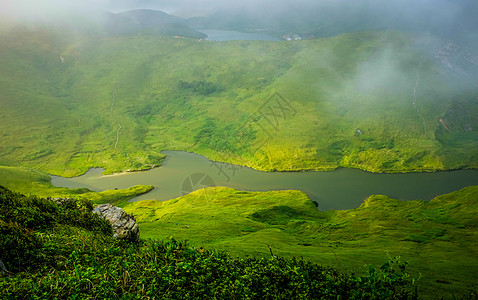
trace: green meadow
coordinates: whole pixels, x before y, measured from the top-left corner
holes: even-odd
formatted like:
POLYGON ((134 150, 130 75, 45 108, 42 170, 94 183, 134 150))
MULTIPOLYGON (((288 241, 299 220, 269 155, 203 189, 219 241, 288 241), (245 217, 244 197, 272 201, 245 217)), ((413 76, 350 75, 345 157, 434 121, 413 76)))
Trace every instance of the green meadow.
POLYGON ((452 193, 439 196, 429 202, 419 201, 401 201, 378 195, 369 197, 359 208, 350 210, 320 212, 304 193, 298 191, 246 192, 220 187, 197 191, 183 197, 164 202, 152 201, 133 202, 123 207, 126 211, 135 215, 140 226, 142 238, 161 239, 175 238, 188 241, 192 246, 223 250, 232 255, 243 257, 269 257, 271 248, 275 256, 302 258, 346 272, 358 272, 368 264, 378 265, 389 258, 400 256, 402 261, 408 262, 407 269, 410 275, 419 279, 419 289, 421 297, 434 299, 441 297, 450 299, 476 292, 476 273, 478 269, 477 250, 477 239, 478 187, 474 186, 452 193))
POLYGON ((28 298, 33 299, 78 299, 91 298, 114 299, 149 299, 153 298, 180 299, 213 298, 217 299, 246 298, 262 299, 267 298, 286 299, 335 298, 363 299, 367 298, 412 299, 417 297, 416 282, 406 271, 407 266, 397 258, 389 258, 380 266, 369 265, 359 274, 352 274, 299 259, 289 259, 272 255, 268 257, 242 258, 218 251, 190 246, 184 241, 175 240, 119 241, 114 239, 110 223, 92 212, 93 204, 87 200, 69 200, 59 205, 47 199, 22 195, 0 187, 0 242, 2 263, 0 269, 0 299, 28 298))

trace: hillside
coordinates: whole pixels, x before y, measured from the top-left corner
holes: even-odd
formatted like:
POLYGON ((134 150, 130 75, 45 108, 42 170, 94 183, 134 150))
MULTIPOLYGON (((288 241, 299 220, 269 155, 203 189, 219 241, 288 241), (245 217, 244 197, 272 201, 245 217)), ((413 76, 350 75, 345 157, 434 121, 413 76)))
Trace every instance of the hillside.
POLYGON ((185 20, 179 17, 171 15, 161 11, 152 10, 144 9, 137 9, 135 10, 131 10, 119 13, 117 15, 123 16, 132 20, 139 24, 142 24, 146 26, 153 26, 160 25, 166 23, 174 23, 181 24, 185 23, 185 20))
MULTIPOLYGON (((22 196, 2 188, 0 194, 0 240, 3 249, 10 249, 0 255, 10 273, 0 281, 1 295, 33 295, 47 297, 65 297, 80 293, 84 295, 143 294, 147 292, 177 297, 207 295, 201 284, 213 286, 219 281, 225 284, 213 289, 220 293, 267 293, 262 287, 293 295, 351 295, 355 293, 358 299, 370 298, 370 293, 379 293, 383 299, 390 291, 399 299, 402 292, 409 295, 417 287, 421 299, 470 297, 476 292, 475 275, 478 265, 476 258, 478 186, 437 197, 430 202, 416 201, 399 201, 383 196, 372 196, 359 208, 354 210, 319 212, 305 194, 297 191, 262 192, 242 192, 227 188, 216 188, 212 191, 201 190, 180 198, 164 202, 144 201, 133 203, 119 202, 128 213, 134 213, 139 223, 143 240, 138 246, 115 242, 97 219, 91 217, 84 209, 93 207, 90 200, 70 194, 77 206, 59 207, 48 200, 22 196), (271 277, 270 286, 256 284, 255 278, 271 277), (373 276, 375 268, 365 272, 364 265, 383 266, 380 272, 373 276), (408 275, 388 271, 401 265, 406 267, 408 275), (418 286, 409 286, 412 278, 419 279, 418 286), (234 265, 245 272, 230 272, 234 265), (50 289, 51 282, 58 282, 58 288, 50 289), (299 289, 291 288, 306 280, 299 289), (336 287, 331 290, 324 288, 325 284, 336 287), (391 257, 400 256, 401 264, 391 257), (290 282, 285 289, 281 280, 290 282), (188 240, 189 245, 175 240, 188 240), (290 274, 289 267, 296 270, 290 274), (191 280, 198 283, 191 286, 191 280)), ((96 203, 112 200, 104 198, 96 203)))
POLYGON ((402 261, 408 261, 407 270, 415 279, 421 275, 419 286, 420 296, 424 299, 430 298, 459 299, 463 295, 477 295, 476 274, 478 270, 477 241, 478 185, 440 196, 429 202, 419 201, 401 201, 378 195, 369 197, 358 209, 320 212, 303 192, 295 191, 255 192, 238 191, 228 188, 212 188, 198 191, 180 198, 164 202, 152 201, 143 201, 132 203, 124 207, 126 211, 135 215, 144 238, 165 239, 171 236, 180 239, 187 239, 192 246, 224 250, 232 255, 247 256, 266 256, 269 252, 268 245, 272 247, 275 255, 286 257, 302 257, 307 260, 351 272, 358 272, 363 266, 371 263, 377 265, 389 257, 400 256, 402 261))
MULTIPOLYGON (((287 0, 263 0, 259 1, 245 0, 237 3, 218 3, 205 14, 191 14, 187 24, 196 28, 204 29, 206 28, 215 29, 245 31, 265 31, 274 36, 281 37, 285 34, 295 33, 305 38, 327 37, 354 32, 385 30, 398 30, 417 33, 431 33, 446 39, 467 43, 470 48, 476 47, 478 41, 476 36, 478 6, 475 0, 459 0, 453 1, 437 0, 433 2, 405 0, 396 1, 364 0, 351 2, 344 0, 329 1, 287 0)), ((179 11, 188 11, 186 3, 184 8, 179 11)))
POLYGON ((25 166, 64 176, 79 175, 91 167, 105 167, 107 173, 129 170, 141 170, 160 165, 163 158, 161 150, 186 150, 205 155, 214 160, 232 162, 262 170, 329 170, 339 167, 352 167, 377 172, 427 171, 478 167, 478 148, 478 108, 476 79, 477 60, 462 47, 431 36, 413 36, 398 32, 376 32, 348 34, 331 38, 291 42, 237 41, 216 43, 147 35, 107 36, 68 35, 40 27, 6 30, 0 36, 0 133, 2 137, 0 148, 0 165, 25 166))
POLYGON ((132 10, 116 14, 122 17, 128 18, 137 24, 141 28, 140 32, 150 34, 160 34, 170 36, 177 36, 200 39, 208 37, 207 35, 192 29, 186 25, 186 21, 182 18, 170 15, 161 11, 142 9, 132 10))
POLYGON ((378 270, 371 265, 364 274, 352 275, 298 259, 286 259, 274 256, 253 258, 239 258, 220 252, 190 247, 185 242, 171 241, 148 241, 135 244, 115 240, 112 236, 111 228, 107 222, 91 212, 92 204, 87 201, 71 201, 66 205, 59 206, 51 200, 23 196, 0 187, 0 259, 2 263, 0 270, 0 299, 23 298, 61 299, 74 298, 140 299, 155 297, 165 299, 218 298, 262 299, 266 297, 303 299, 316 298, 338 298, 363 299, 373 297, 385 299, 412 299, 414 295, 412 281, 404 271, 405 265, 391 259, 378 270))

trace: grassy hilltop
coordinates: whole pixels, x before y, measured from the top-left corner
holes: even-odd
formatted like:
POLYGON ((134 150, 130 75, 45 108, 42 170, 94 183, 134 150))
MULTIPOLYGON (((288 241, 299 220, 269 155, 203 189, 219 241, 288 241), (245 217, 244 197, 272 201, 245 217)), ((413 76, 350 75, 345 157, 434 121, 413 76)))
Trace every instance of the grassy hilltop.
POLYGON ((187 150, 203 154, 212 159, 237 163, 262 170, 330 170, 340 166, 360 168, 376 172, 425 171, 478 167, 477 145, 478 112, 476 87, 465 84, 470 79, 445 67, 450 58, 445 55, 438 60, 419 43, 428 37, 412 37, 396 32, 381 32, 346 34, 331 38, 292 42, 238 41, 214 43, 195 40, 143 35, 107 37, 68 36, 68 32, 53 32, 40 28, 34 29, 22 28, 0 34, 0 130, 2 141, 0 148, 0 164, 32 167, 54 174, 68 176, 81 174, 91 167, 104 167, 109 172, 146 169, 160 164, 163 158, 161 150, 187 150))

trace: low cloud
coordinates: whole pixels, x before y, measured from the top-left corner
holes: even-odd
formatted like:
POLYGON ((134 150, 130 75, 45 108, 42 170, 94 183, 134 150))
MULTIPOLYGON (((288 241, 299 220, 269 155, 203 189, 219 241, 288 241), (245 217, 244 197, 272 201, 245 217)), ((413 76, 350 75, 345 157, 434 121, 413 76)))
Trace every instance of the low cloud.
POLYGON ((458 35, 463 39, 470 41, 477 40, 478 18, 478 1, 474 0, 359 0, 355 1, 345 0, 80 0, 12 0, 0 2, 0 17, 4 18, 31 21, 63 17, 72 12, 77 13, 82 11, 103 10, 115 12, 141 8, 155 9, 171 12, 181 9, 205 9, 223 12, 229 17, 236 12, 240 14, 239 18, 258 19, 266 23, 274 21, 284 23, 305 22, 307 26, 331 26, 338 20, 346 20, 355 18, 364 23, 370 23, 379 20, 386 25, 381 27, 398 27, 398 29, 427 31, 451 36, 458 35))

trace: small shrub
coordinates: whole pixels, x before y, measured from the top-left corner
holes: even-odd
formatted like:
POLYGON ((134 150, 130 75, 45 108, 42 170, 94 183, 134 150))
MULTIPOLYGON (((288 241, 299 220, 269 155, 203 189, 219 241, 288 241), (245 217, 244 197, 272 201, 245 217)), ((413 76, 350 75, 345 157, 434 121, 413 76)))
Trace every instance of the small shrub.
POLYGON ((33 231, 24 228, 16 223, 11 222, 7 223, 0 221, 0 259, 6 266, 8 271, 15 272, 29 270, 42 263, 43 261, 41 253, 41 249, 42 245, 35 235, 33 231))

